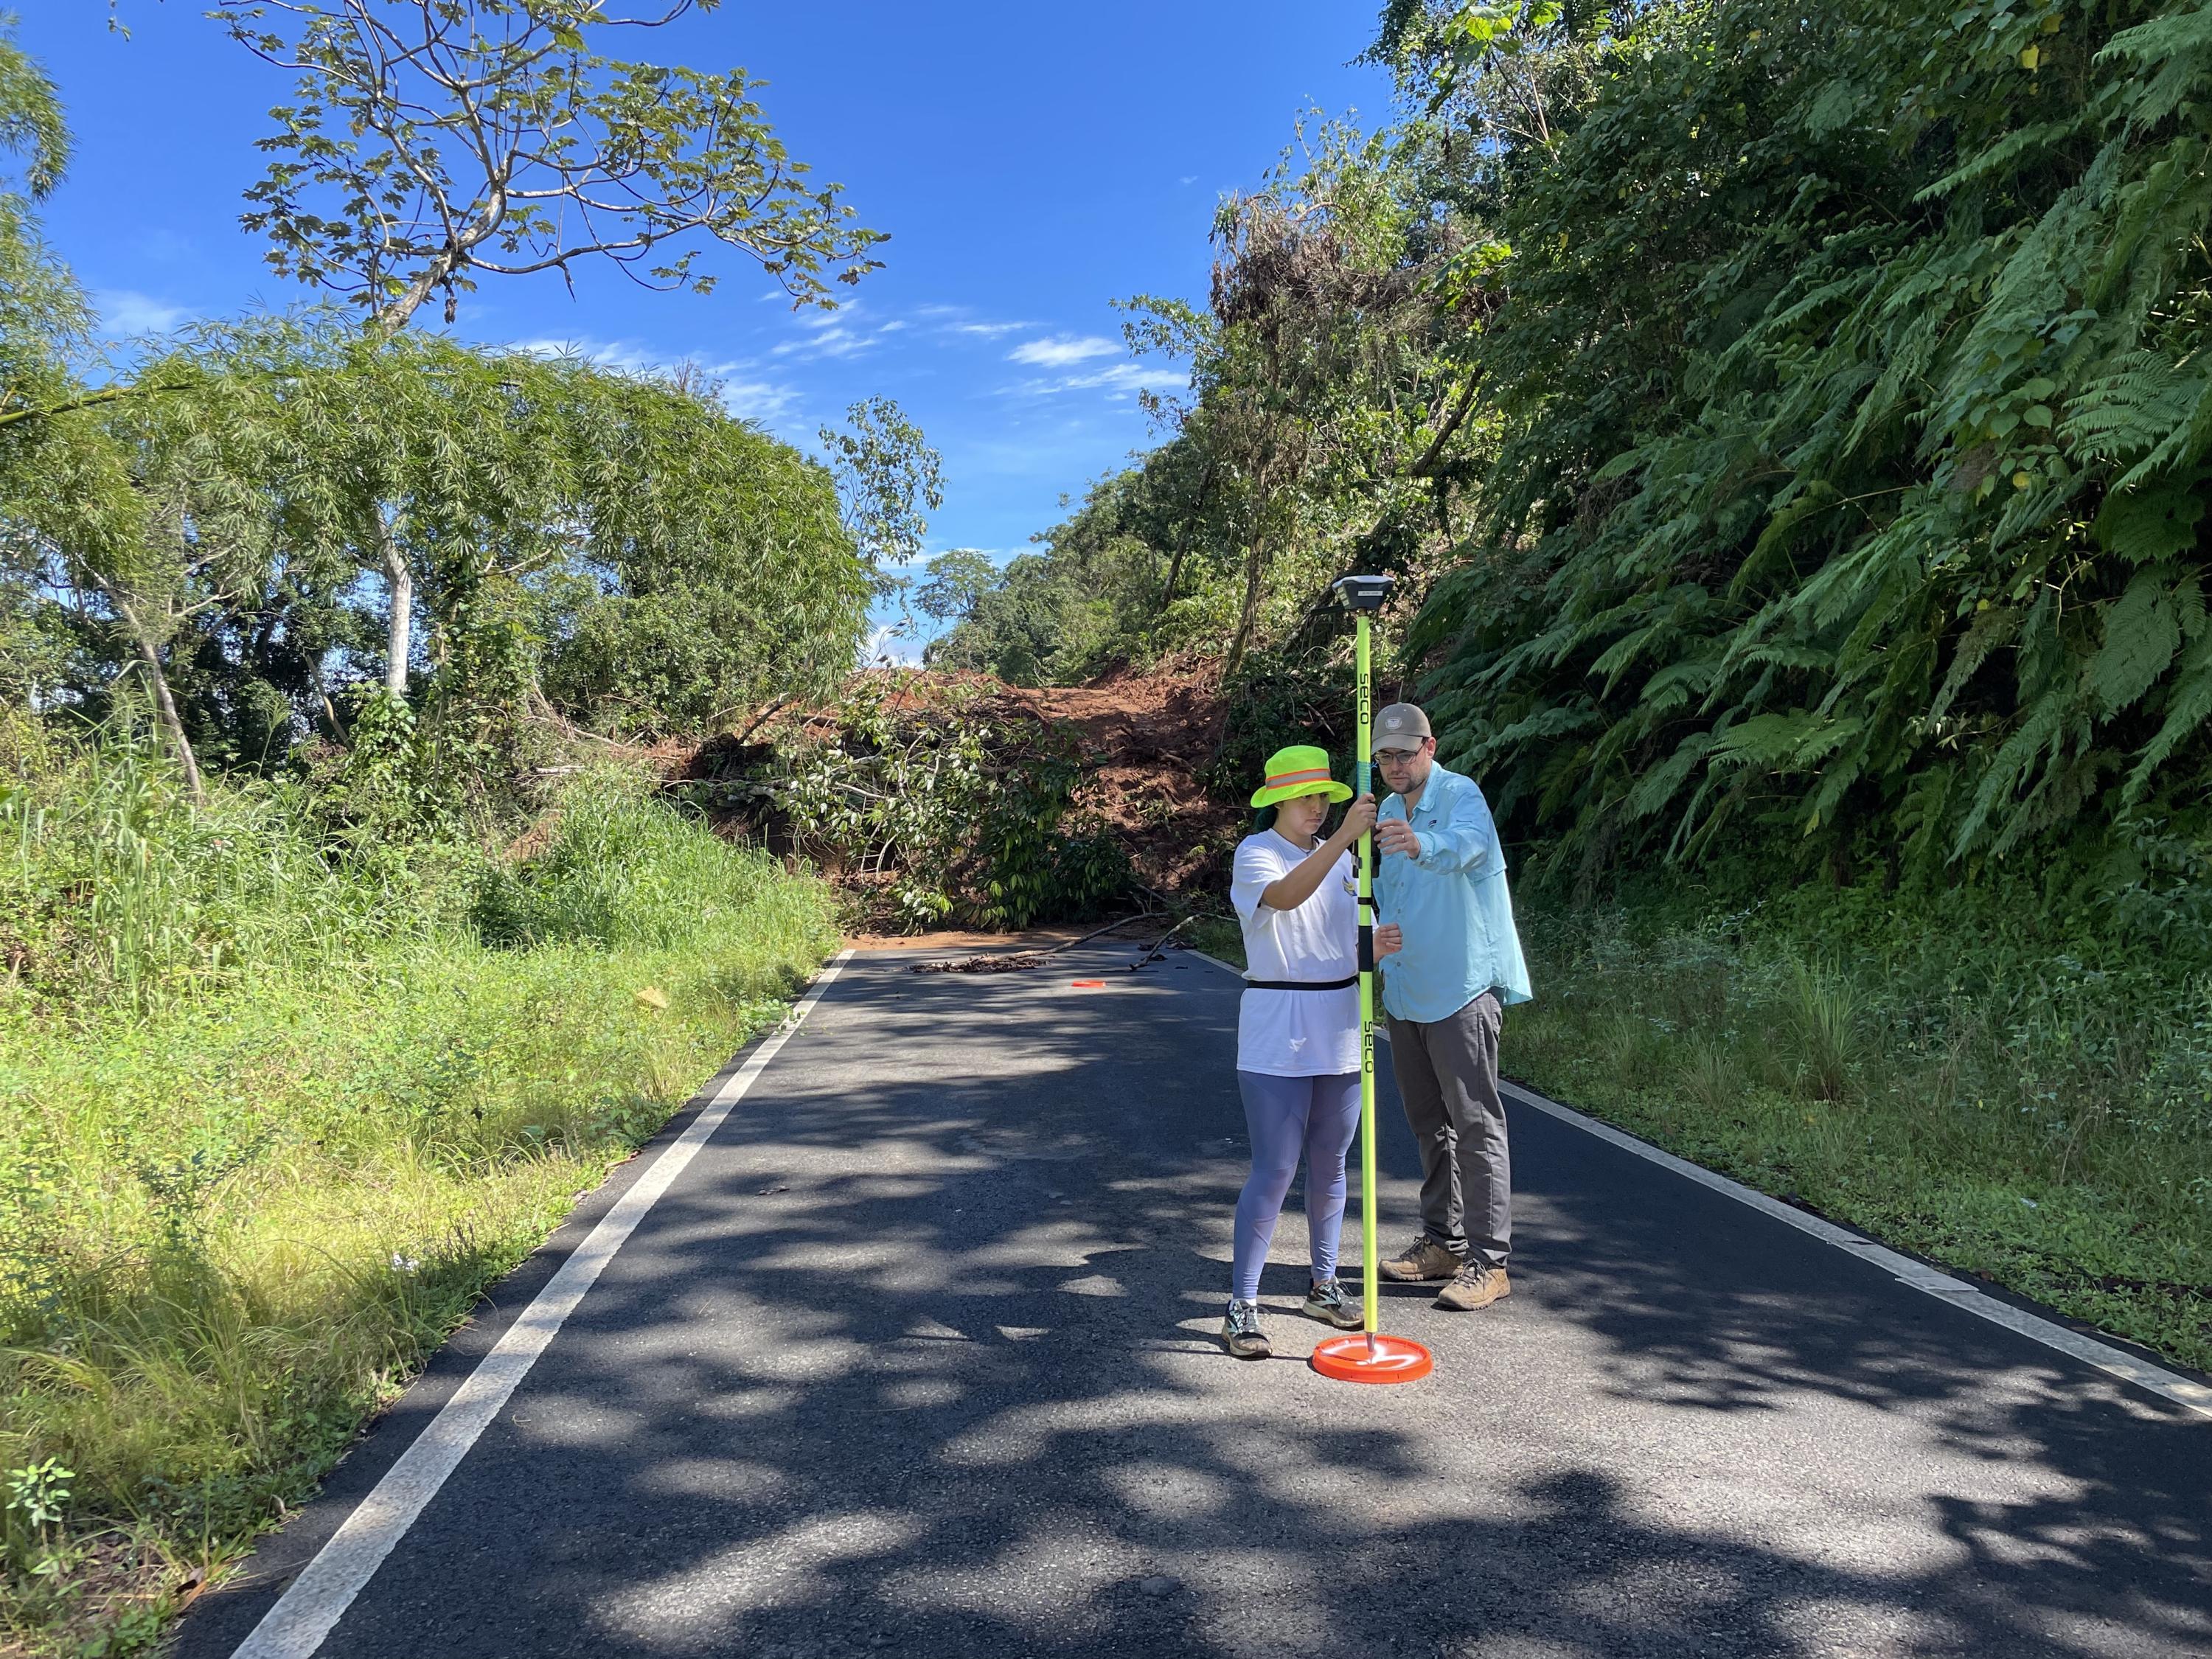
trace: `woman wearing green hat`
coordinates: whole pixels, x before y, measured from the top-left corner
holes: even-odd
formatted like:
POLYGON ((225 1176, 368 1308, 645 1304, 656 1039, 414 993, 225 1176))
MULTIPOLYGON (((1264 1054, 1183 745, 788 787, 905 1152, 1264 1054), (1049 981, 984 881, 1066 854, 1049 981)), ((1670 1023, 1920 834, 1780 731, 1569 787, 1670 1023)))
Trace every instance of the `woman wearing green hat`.
MULTIPOLYGON (((1354 800, 1334 835, 1322 836, 1330 804, 1351 800, 1353 791, 1332 779, 1327 754, 1318 747, 1294 744, 1273 755, 1251 805, 1261 811, 1256 831, 1240 843, 1235 859, 1231 898, 1242 922, 1248 967, 1239 1018, 1237 1068, 1253 1164, 1237 1208, 1231 1298, 1221 1335, 1228 1352, 1241 1358, 1266 1358, 1272 1350, 1258 1319, 1258 1284, 1278 1217, 1303 1154, 1308 1170, 1306 1202, 1311 1250, 1311 1281, 1302 1311, 1344 1330, 1361 1327, 1362 1311, 1335 1279, 1336 1256, 1346 1195, 1346 1154, 1358 1126, 1360 1098, 1356 881, 1350 849, 1376 820, 1371 796, 1354 800)), ((1377 929, 1377 956, 1398 949, 1397 929, 1377 929)))

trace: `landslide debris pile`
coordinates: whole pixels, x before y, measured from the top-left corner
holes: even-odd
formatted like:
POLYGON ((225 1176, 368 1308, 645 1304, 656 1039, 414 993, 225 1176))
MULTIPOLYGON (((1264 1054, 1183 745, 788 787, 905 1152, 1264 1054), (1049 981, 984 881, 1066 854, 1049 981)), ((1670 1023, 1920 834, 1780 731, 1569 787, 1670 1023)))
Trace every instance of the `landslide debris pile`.
POLYGON ((1243 815, 1207 792, 1224 735, 1223 702, 1212 675, 1203 668, 1182 672, 1116 673, 1080 688, 1022 688, 978 675, 888 668, 858 673, 833 705, 775 711, 744 732, 713 739, 682 758, 674 787, 703 805, 721 828, 761 839, 775 852, 809 859, 847 893, 866 927, 910 932, 947 924, 1004 929, 1109 914, 1119 908, 1184 909, 1221 887, 1243 815))

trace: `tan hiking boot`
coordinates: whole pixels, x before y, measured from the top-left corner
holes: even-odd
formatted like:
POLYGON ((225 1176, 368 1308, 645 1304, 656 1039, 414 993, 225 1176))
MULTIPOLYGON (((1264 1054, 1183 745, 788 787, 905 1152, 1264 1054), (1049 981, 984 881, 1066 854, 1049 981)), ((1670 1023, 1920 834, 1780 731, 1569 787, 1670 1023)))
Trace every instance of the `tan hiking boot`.
POLYGON ((1400 1255, 1378 1262, 1380 1276, 1399 1282, 1416 1282, 1451 1279, 1463 1266, 1462 1260, 1434 1238, 1425 1234, 1417 1237, 1400 1255))
POLYGON ((1470 1264, 1462 1267, 1443 1290, 1432 1305, 1442 1310, 1466 1311, 1481 1309, 1510 1295, 1510 1279, 1505 1268, 1470 1264))

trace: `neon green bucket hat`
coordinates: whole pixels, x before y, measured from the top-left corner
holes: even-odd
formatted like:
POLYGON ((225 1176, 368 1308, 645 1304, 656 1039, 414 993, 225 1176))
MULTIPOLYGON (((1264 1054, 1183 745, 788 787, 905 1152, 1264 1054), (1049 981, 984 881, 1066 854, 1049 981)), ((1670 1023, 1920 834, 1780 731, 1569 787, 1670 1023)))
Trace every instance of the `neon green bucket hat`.
POLYGON ((1295 797, 1325 793, 1332 802, 1345 802, 1353 798, 1352 787, 1332 780, 1328 757, 1323 749, 1310 745, 1292 745, 1276 750, 1267 762, 1265 783, 1250 799, 1254 808, 1263 808, 1295 797))

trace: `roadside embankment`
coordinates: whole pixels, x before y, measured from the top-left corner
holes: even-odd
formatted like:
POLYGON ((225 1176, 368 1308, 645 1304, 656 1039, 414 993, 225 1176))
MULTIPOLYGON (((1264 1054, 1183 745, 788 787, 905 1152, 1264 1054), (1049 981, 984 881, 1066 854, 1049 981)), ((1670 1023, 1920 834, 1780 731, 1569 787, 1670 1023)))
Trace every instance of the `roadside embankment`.
POLYGON ((159 769, 113 752, 21 775, 4 805, 8 833, 0 860, 9 970, 0 1026, 0 1651, 121 1653, 154 1638, 167 1614, 313 1484, 476 1302, 750 1037, 774 1020, 836 940, 824 890, 651 798, 648 781, 611 773, 571 779, 519 860, 460 844, 357 844, 337 854, 282 788, 222 786, 205 809, 187 809, 159 769))

